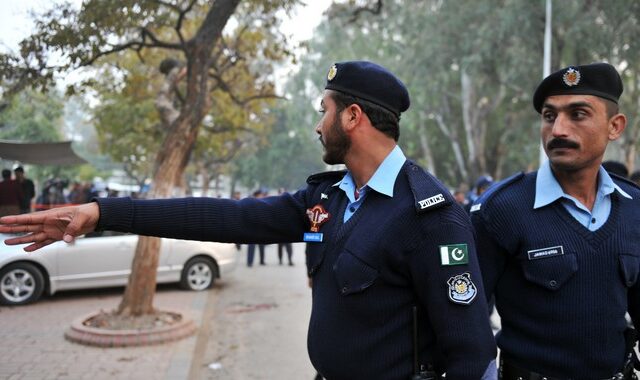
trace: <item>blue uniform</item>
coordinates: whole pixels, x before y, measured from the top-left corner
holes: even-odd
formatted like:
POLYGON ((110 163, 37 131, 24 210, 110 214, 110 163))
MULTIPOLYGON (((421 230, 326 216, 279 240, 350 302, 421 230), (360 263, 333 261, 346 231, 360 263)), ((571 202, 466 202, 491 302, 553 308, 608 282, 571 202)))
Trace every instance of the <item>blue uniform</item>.
POLYGON ((640 270, 640 214, 638 206, 640 190, 631 183, 617 179, 613 181, 601 170, 596 207, 590 212, 559 190, 549 178, 550 170, 546 165, 538 172, 517 175, 496 185, 480 198, 472 208, 472 221, 476 231, 479 258, 488 296, 495 295, 496 306, 502 321, 502 329, 497 336, 497 342, 502 354, 517 367, 548 376, 577 379, 607 379, 623 369, 625 359, 625 314, 627 310, 637 323, 640 305, 638 278, 640 270))
POLYGON ((98 199, 101 215, 98 228, 133 232, 138 234, 190 239, 245 243, 273 243, 301 241, 305 233, 311 233, 318 242, 308 243, 308 270, 313 279, 313 305, 308 336, 308 349, 312 364, 329 380, 378 379, 409 379, 413 373, 412 308, 418 308, 419 364, 432 365, 451 380, 490 378, 495 375, 495 343, 489 324, 478 262, 475 253, 473 234, 468 216, 453 200, 448 190, 433 177, 411 162, 407 161, 399 168, 391 196, 370 189, 356 212, 345 221, 344 215, 349 200, 336 184, 344 178, 345 172, 320 174, 310 177, 306 188, 295 193, 259 199, 249 198, 237 201, 224 199, 196 198, 152 200, 134 200, 126 198, 98 199))

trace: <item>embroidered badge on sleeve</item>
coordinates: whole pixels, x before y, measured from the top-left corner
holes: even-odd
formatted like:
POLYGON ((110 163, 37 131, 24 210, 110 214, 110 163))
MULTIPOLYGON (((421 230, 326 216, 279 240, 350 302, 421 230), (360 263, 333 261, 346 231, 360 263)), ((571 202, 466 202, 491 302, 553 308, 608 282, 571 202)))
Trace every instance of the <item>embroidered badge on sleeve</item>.
POLYGON ((467 244, 454 244, 450 245, 446 245, 440 246, 441 264, 445 266, 454 265, 460 265, 468 263, 468 251, 467 244))
POLYGON ((469 273, 466 272, 452 277, 447 281, 448 287, 448 296, 451 301, 458 304, 468 305, 472 302, 477 294, 477 289, 475 285, 471 280, 469 273))

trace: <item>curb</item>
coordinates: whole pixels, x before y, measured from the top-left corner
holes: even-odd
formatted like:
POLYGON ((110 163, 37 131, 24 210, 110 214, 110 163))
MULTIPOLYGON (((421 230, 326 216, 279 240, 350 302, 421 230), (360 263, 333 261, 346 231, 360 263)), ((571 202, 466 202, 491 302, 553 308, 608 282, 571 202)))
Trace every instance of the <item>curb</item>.
POLYGON ((155 329, 139 330, 114 330, 102 329, 85 326, 83 322, 99 314, 100 311, 88 314, 73 321, 70 327, 64 334, 66 340, 76 343, 85 345, 110 348, 113 347, 128 347, 161 344, 178 340, 190 336, 198 329, 192 320, 185 318, 184 314, 170 310, 162 310, 182 315, 181 321, 172 325, 168 326, 159 327, 155 329))

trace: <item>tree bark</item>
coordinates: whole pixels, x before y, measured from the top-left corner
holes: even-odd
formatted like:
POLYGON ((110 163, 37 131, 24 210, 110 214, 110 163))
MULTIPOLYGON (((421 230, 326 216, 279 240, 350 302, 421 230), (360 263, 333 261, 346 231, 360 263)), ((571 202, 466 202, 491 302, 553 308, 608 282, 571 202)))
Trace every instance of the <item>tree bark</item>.
MULTIPOLYGON (((184 44, 187 70, 186 74, 187 86, 185 102, 178 116, 171 122, 166 136, 156 158, 156 167, 152 187, 149 198, 162 198, 171 196, 174 187, 182 176, 187 165, 196 141, 202 120, 211 104, 208 98, 208 70, 213 48, 221 36, 223 28, 237 7, 240 0, 211 0, 211 7, 202 25, 195 36, 184 44)), ((118 314, 136 316, 153 313, 153 300, 155 292, 160 245, 160 238, 141 236, 138 240, 130 278, 123 298, 117 310, 118 314)), ((174 222, 167 219, 167 223, 174 222)))

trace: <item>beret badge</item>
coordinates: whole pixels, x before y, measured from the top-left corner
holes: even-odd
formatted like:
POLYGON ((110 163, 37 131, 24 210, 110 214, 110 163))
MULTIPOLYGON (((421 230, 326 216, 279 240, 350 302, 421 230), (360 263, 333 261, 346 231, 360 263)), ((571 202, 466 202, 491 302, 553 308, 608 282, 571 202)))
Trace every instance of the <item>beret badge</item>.
POLYGON ((579 71, 573 68, 569 68, 565 73, 562 78, 564 83, 569 87, 574 86, 578 84, 581 78, 581 75, 579 71))
POLYGON ((335 64, 330 67, 330 68, 327 75, 327 80, 330 81, 334 79, 337 73, 337 67, 335 64))

